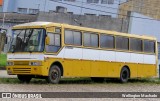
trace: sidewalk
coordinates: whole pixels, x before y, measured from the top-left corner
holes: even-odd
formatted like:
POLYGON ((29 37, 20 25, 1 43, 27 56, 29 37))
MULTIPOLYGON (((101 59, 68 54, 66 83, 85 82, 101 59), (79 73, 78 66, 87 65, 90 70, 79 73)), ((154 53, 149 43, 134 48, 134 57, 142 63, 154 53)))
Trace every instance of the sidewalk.
POLYGON ((0 78, 17 78, 17 75, 8 75, 6 70, 0 70, 0 78))

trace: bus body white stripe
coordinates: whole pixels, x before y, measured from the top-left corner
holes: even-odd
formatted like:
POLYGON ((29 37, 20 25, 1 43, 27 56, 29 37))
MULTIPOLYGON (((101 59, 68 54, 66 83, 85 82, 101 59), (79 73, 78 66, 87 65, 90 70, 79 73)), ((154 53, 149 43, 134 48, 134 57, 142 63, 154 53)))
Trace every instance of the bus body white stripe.
POLYGON ((118 62, 137 63, 146 64, 156 64, 156 57, 155 55, 143 54, 133 53, 121 52, 102 50, 97 50, 81 48, 77 48, 71 47, 72 48, 64 47, 60 52, 58 55, 52 55, 36 54, 8 54, 8 60, 44 60, 44 57, 48 57, 61 58, 76 59, 91 60, 109 61, 118 62))
POLYGON ((131 54, 130 62, 135 63, 144 63, 144 54, 140 54, 132 53, 131 54))
POLYGON ((7 60, 44 60, 44 54, 38 54, 30 53, 32 54, 29 53, 25 54, 27 53, 21 54, 16 53, 14 54, 7 54, 7 60))

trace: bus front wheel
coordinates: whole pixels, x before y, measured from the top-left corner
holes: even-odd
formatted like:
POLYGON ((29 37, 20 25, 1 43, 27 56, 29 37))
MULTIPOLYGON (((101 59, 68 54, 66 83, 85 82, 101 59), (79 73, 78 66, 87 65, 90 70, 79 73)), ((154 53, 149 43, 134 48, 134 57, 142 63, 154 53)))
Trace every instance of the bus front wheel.
POLYGON ((59 83, 61 76, 61 71, 59 67, 60 66, 54 65, 50 68, 50 70, 48 75, 46 79, 46 80, 48 83, 57 84, 59 83))
POLYGON ((31 81, 32 77, 28 75, 17 75, 18 79, 22 82, 30 83, 29 82, 31 81))
POLYGON ((128 68, 124 67, 121 69, 120 77, 120 81, 123 83, 126 83, 128 80, 130 76, 130 73, 128 68))

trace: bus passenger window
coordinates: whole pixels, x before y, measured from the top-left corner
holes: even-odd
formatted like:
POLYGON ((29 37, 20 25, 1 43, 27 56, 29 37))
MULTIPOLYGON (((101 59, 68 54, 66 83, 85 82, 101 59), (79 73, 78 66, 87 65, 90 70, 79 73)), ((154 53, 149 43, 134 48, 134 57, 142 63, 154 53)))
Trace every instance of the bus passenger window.
POLYGON ((155 53, 155 42, 147 40, 144 40, 144 52, 153 53, 155 53))
POLYGON ((98 47, 98 34, 96 34, 84 33, 84 46, 93 47, 98 47))
POLYGON ((101 34, 100 37, 100 47, 103 48, 108 48, 113 49, 115 47, 114 42, 114 36, 107 35, 101 34))
POLYGON ((49 43, 51 44, 47 45, 46 46, 46 52, 58 52, 58 50, 59 50, 61 45, 60 44, 60 34, 48 33, 49 39, 50 37, 50 42, 49 43))
POLYGON ((140 39, 134 38, 130 38, 130 50, 133 51, 142 52, 142 40, 140 39))
POLYGON ((129 50, 129 38, 118 36, 116 36, 116 49, 121 50, 129 50))
POLYGON ((65 44, 74 45, 78 45, 78 46, 82 45, 81 39, 82 41, 81 32, 77 31, 65 30, 65 44))

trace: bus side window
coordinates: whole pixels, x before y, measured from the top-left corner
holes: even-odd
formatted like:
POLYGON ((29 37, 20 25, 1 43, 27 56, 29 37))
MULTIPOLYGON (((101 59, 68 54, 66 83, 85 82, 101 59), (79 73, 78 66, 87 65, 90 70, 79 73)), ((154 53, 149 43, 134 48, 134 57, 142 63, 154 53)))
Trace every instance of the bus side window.
POLYGON ((94 33, 84 33, 84 46, 89 47, 96 47, 94 48, 98 47, 98 34, 94 33))
POLYGON ((149 53, 155 53, 155 42, 153 41, 148 40, 144 40, 143 42, 144 46, 144 52, 149 53))
POLYGON ((48 36, 50 39, 49 45, 46 45, 46 52, 53 52, 54 53, 59 51, 57 50, 59 50, 61 46, 60 41, 60 34, 50 33, 48 33, 48 36))
POLYGON ((119 50, 129 50, 129 38, 121 36, 116 36, 116 49, 119 50))
POLYGON ((82 45, 82 35, 80 31, 69 30, 65 30, 65 44, 69 45, 73 45, 80 46, 82 45))
POLYGON ((130 50, 133 51, 142 52, 142 48, 143 50, 142 45, 142 40, 137 38, 130 38, 130 50))

